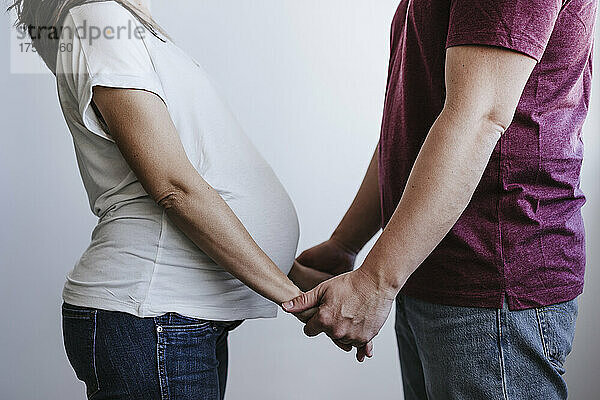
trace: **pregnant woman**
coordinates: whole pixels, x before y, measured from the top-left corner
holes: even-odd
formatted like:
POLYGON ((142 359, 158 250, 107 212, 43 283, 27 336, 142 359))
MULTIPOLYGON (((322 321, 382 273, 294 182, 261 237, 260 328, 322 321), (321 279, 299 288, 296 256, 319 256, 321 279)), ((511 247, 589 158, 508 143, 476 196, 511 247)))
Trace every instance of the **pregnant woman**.
POLYGON ((56 77, 60 104, 73 139, 78 165, 93 213, 99 218, 89 245, 71 272, 64 287, 62 312, 64 343, 69 360, 78 378, 85 383, 89 399, 223 399, 227 377, 227 333, 245 319, 276 317, 278 305, 302 293, 286 276, 293 264, 298 238, 298 223, 294 207, 278 179, 242 131, 201 66, 177 47, 151 18, 145 1, 19 0, 14 5, 20 25, 28 27, 36 49, 56 77), (59 27, 60 38, 48 27, 59 27))

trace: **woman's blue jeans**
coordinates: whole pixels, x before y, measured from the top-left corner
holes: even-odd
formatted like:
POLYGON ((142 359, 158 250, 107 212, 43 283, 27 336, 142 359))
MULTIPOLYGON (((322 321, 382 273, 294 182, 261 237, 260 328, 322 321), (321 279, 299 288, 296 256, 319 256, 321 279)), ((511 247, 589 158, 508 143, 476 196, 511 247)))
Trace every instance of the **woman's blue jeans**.
POLYGON ((519 311, 510 311, 505 303, 503 310, 493 309, 447 306, 434 304, 400 295, 397 299, 396 329, 405 395, 405 400, 562 400, 567 398, 567 386, 562 376, 565 371, 563 365, 572 345, 578 308, 577 299, 549 306, 519 311))
POLYGON ((140 400, 223 400, 227 375, 228 351, 227 340, 228 332, 242 322, 214 322, 185 317, 175 313, 170 313, 154 318, 139 318, 129 314, 75 306, 64 303, 62 307, 64 344, 68 358, 78 378, 85 383, 88 398, 94 400, 115 399, 140 400))

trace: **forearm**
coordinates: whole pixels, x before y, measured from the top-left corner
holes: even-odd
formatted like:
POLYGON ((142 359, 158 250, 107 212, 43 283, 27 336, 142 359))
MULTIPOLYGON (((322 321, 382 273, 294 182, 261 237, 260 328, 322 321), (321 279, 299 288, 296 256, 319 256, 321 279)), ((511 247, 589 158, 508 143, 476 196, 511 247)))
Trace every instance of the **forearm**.
POLYGON ((358 253, 364 246, 381 228, 381 211, 379 187, 378 168, 378 153, 379 147, 377 146, 372 158, 369 166, 359 190, 353 202, 331 237, 355 253, 358 253))
POLYGON ((278 304, 291 299, 302 293, 279 269, 255 242, 237 217, 217 192, 204 181, 200 179, 195 185, 190 185, 193 189, 181 191, 171 191, 160 203, 166 210, 169 217, 195 244, 218 264, 252 289, 266 298, 278 304))
POLYGON ((361 268, 380 286, 399 291, 408 278, 436 247, 452 228, 468 205, 488 163, 492 152, 503 130, 500 126, 485 118, 474 118, 468 115, 459 115, 450 111, 444 111, 433 126, 415 162, 402 197, 390 221, 361 268))
POLYGON ((118 89, 96 86, 94 90, 94 100, 103 116, 119 149, 149 195, 166 210, 168 216, 195 244, 218 264, 248 286, 268 299, 280 304, 302 293, 279 269, 254 241, 241 222, 221 197, 200 175, 190 162, 164 102, 155 94, 139 90, 118 89))

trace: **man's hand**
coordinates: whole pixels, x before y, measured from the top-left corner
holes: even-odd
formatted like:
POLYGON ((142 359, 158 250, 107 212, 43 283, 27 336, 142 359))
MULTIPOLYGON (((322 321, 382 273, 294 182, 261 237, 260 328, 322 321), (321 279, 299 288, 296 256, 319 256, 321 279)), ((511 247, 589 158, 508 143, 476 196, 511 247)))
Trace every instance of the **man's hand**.
MULTIPOLYGON (((365 357, 372 357, 373 353, 373 346, 370 341, 367 345, 357 349, 356 357, 359 362, 363 362, 365 357)), ((313 307, 300 312, 294 314, 301 322, 306 323, 318 312, 318 307, 313 307)), ((329 275, 300 265, 296 263, 294 268, 300 268, 309 271, 306 275, 310 277, 307 279, 316 279, 314 274, 329 275)), ((344 344, 336 340, 333 340, 334 344, 346 352, 350 352, 353 348, 353 346, 346 344, 344 344)), ((317 286, 318 283, 312 286, 317 286)))
POLYGON ((346 273, 322 283, 314 289, 282 305, 285 311, 296 314, 318 306, 318 310, 305 325, 304 331, 307 336, 316 336, 323 332, 336 342, 359 348, 364 353, 366 348, 371 346, 370 342, 379 332, 389 314, 396 295, 395 291, 377 286, 374 280, 364 271, 358 269, 352 272, 346 273))
POLYGON ((297 260, 298 263, 306 267, 332 275, 337 275, 352 271, 357 254, 338 240, 332 238, 324 242, 301 253, 297 260))
POLYGON ((312 268, 302 265, 295 261, 291 270, 288 276, 292 281, 295 285, 303 291, 308 291, 312 289, 321 283, 335 276, 328 273, 322 272, 312 268))

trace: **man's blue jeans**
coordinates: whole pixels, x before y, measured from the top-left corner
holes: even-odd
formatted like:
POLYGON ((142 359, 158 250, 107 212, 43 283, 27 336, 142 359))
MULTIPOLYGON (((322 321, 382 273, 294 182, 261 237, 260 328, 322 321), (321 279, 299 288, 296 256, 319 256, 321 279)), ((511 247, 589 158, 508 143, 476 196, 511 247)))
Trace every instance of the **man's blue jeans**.
POLYGON ((555 305, 519 311, 510 311, 505 303, 503 310, 437 305, 401 295, 397 297, 396 328, 404 390, 406 400, 556 400, 567 398, 567 386, 562 376, 565 372, 563 365, 572 345, 578 308, 577 299, 555 305))
POLYGON ((92 400, 116 399, 131 400, 223 400, 227 375, 228 348, 227 343, 228 332, 240 323, 207 321, 185 317, 175 313, 170 313, 154 318, 139 318, 129 314, 75 306, 64 303, 62 307, 64 345, 69 360, 78 378, 85 383, 88 398, 92 400))

